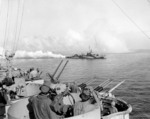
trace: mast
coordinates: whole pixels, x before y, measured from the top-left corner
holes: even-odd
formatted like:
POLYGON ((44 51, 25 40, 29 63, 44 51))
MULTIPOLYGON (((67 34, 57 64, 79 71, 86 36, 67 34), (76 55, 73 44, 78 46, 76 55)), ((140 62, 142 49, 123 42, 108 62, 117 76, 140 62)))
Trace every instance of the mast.
MULTIPOLYGON (((12 66, 12 61, 15 55, 15 53, 17 49, 17 47, 20 37, 21 28, 23 15, 24 9, 24 0, 18 0, 15 2, 17 2, 16 6, 17 4, 17 10, 14 14, 13 16, 17 15, 11 19, 12 14, 11 16, 14 6, 13 7, 13 3, 14 1, 10 0, 8 0, 6 1, 7 5, 6 17, 5 34, 3 46, 3 52, 2 56, 3 55, 6 62, 7 73, 10 78, 12 77, 11 73, 12 73, 11 71, 13 67, 12 66), (8 46, 10 47, 8 51, 6 48, 7 44, 9 38, 10 38, 9 36, 11 35, 10 30, 10 25, 12 25, 12 28, 11 31, 14 31, 12 40, 12 46, 8 46), (9 21, 14 20, 16 21, 14 25, 13 27, 13 25, 14 24, 9 21)), ((16 10, 15 8, 14 10, 16 10)))
POLYGON ((89 52, 91 55, 92 52, 92 50, 89 45, 89 52))
POLYGON ((5 51, 6 64, 7 70, 7 76, 10 78, 12 78, 12 70, 13 66, 12 68, 12 62, 13 58, 15 55, 16 54, 8 51, 5 51))

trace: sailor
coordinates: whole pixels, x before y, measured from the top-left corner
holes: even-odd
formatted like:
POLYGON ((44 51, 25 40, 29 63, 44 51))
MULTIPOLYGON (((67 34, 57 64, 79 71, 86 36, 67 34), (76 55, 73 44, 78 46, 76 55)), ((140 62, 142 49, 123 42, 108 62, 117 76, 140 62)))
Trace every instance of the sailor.
POLYGON ((44 80, 44 84, 48 85, 50 88, 50 90, 56 93, 55 86, 56 88, 57 83, 54 83, 50 80, 44 80))
POLYGON ((29 98, 29 102, 31 103, 31 107, 33 108, 33 112, 34 112, 35 119, 56 119, 59 117, 51 110, 50 106, 52 102, 49 97, 49 95, 50 87, 46 85, 42 85, 40 88, 41 91, 39 95, 29 98))
POLYGON ((11 76, 10 78, 7 72, 6 74, 6 76, 2 81, 2 83, 6 85, 6 86, 10 86, 14 84, 14 82, 11 76))
POLYGON ((1 82, 0 85, 0 119, 4 119, 5 117, 5 110, 6 104, 10 104, 12 103, 8 100, 10 99, 8 98, 6 89, 3 88, 3 84, 1 82))
POLYGON ((57 94, 58 95, 64 92, 65 92, 66 88, 67 90, 67 85, 63 83, 58 82, 60 81, 54 80, 47 80, 43 82, 45 83, 43 84, 45 84, 49 85, 52 90, 56 90, 55 91, 57 94))
POLYGON ((66 91, 67 87, 66 84, 61 83, 57 83, 55 86, 56 93, 59 95, 60 94, 66 91))
POLYGON ((112 98, 108 98, 110 97, 106 98, 106 100, 104 100, 103 104, 104 102, 104 108, 103 112, 102 112, 104 116, 107 115, 112 114, 118 112, 118 109, 116 107, 116 100, 112 98))
POLYGON ((78 115, 86 113, 95 109, 99 107, 100 103, 100 102, 97 96, 92 87, 85 87, 80 95, 81 101, 75 103, 74 108, 74 115, 78 115), (96 102, 95 104, 92 104, 91 99, 92 95, 93 96, 96 102))
POLYGON ((7 91, 7 93, 11 100, 12 99, 17 99, 18 97, 16 91, 17 84, 16 86, 16 84, 9 86, 5 86, 7 85, 3 84, 3 89, 4 87, 7 91))
POLYGON ((112 100, 111 105, 110 112, 111 114, 114 113, 118 112, 118 109, 116 108, 116 104, 115 100, 112 100))
POLYGON ((36 78, 38 74, 37 69, 36 71, 33 67, 30 71, 29 77, 31 80, 35 80, 33 79, 36 78))
POLYGON ((13 68, 12 74, 14 78, 15 76, 15 78, 18 77, 18 78, 23 76, 23 75, 20 68, 19 69, 17 68, 13 68))
POLYGON ((52 104, 51 105, 51 109, 57 114, 62 117, 68 117, 73 116, 73 106, 65 104, 64 105, 63 98, 69 94, 69 90, 67 88, 65 91, 55 96, 55 97, 52 104))
POLYGON ((67 84, 66 82, 67 89, 68 87, 71 93, 76 93, 81 91, 76 82, 69 82, 67 84))

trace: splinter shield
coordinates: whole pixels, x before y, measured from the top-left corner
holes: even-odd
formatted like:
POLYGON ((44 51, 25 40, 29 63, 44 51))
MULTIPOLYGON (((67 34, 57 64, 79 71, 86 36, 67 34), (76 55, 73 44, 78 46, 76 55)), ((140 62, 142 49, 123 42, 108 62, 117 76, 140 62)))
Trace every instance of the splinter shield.
POLYGON ((16 91, 18 96, 27 96, 26 86, 25 79, 23 78, 15 78, 16 91))

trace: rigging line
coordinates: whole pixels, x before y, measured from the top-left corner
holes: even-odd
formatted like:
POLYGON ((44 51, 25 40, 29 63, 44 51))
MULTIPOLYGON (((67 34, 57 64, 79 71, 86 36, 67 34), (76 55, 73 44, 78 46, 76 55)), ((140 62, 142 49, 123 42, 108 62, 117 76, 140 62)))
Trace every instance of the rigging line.
POLYGON ((17 48, 20 36, 22 23, 22 19, 24 14, 24 8, 25 4, 24 6, 25 2, 24 1, 26 0, 22 0, 22 8, 21 19, 19 27, 19 31, 17 40, 16 45, 15 52, 17 49, 17 48))
MULTIPOLYGON (((2 17, 1 19, 2 15, 2 0, 0 0, 0 20, 2 20, 2 17)), ((1 23, 2 23, 2 22, 1 21, 1 23)), ((1 24, 1 26, 2 26, 2 25, 1 24)), ((1 54, 1 53, 0 52, 0 54, 1 54)), ((2 54, 3 54, 3 53, 2 52, 2 54)))
POLYGON ((150 0, 147 0, 147 1, 150 6, 150 0))
MULTIPOLYGON (((2 17, 1 19, 2 15, 2 0, 0 0, 0 20, 2 20, 2 17)), ((0 57, 2 57, 3 53, 3 52, 4 51, 0 52, 0 57)), ((0 25, 2 26, 2 24, 0 25)), ((1 23, 2 23, 2 22, 1 21, 1 23)), ((1 28, 2 28, 3 27, 1 27, 1 28)), ((2 47, 2 46, 1 45, 1 47, 2 47)))
POLYGON ((16 38, 17 40, 17 32, 18 28, 17 30, 18 26, 19 14, 20 7, 21 1, 20 3, 21 0, 18 1, 17 12, 17 19, 15 24, 14 37, 13 52, 14 50, 15 52, 15 45, 17 41, 16 38))
POLYGON ((6 45, 4 46, 6 46, 9 38, 10 30, 10 23, 11 25, 10 20, 12 10, 11 1, 12 0, 9 0, 9 7, 8 11, 9 9, 8 14, 8 23, 7 30, 6 41, 6 45))
POLYGON ((3 53, 4 55, 5 44, 6 46, 6 42, 7 38, 6 40, 8 32, 7 31, 8 27, 8 23, 9 11, 9 7, 10 1, 8 0, 7 13, 6 20, 5 33, 4 40, 3 49, 3 53))
POLYGON ((11 27, 11 22, 12 8, 12 1, 10 0, 9 4, 9 8, 10 6, 8 13, 9 11, 8 18, 8 25, 7 34, 6 45, 8 41, 8 40, 12 38, 10 37, 11 35, 10 29, 11 27))
POLYGON ((2 15, 2 0, 0 0, 0 19, 2 15))
POLYGON ((129 17, 119 5, 113 0, 112 0, 114 4, 118 7, 125 16, 137 27, 149 40, 150 38, 138 25, 129 17))

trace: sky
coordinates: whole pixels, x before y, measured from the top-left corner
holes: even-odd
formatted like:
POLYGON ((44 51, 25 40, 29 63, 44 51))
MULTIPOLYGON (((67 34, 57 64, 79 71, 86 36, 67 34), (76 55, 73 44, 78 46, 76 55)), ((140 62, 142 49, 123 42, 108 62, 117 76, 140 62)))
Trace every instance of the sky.
POLYGON ((0 39, 0 51, 3 51, 3 49, 10 50, 15 49, 17 57, 31 56, 38 57, 39 55, 46 56, 50 56, 54 54, 59 56, 68 55, 76 53, 85 53, 89 51, 89 47, 96 53, 124 53, 139 49, 150 49, 150 0, 20 0, 19 9, 18 6, 19 0, 0 0, 0 34, 1 32, 0 39))

